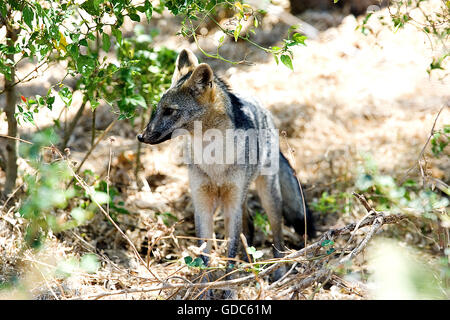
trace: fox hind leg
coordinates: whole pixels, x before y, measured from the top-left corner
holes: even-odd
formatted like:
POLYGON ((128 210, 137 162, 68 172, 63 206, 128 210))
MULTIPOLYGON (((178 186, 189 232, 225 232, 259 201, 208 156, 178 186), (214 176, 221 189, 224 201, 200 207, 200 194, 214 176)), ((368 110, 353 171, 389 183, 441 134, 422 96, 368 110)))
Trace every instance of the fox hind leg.
MULTIPOLYGON (((283 257, 284 244, 282 230, 283 223, 282 208, 282 199, 278 176, 279 175, 261 175, 255 181, 258 194, 263 208, 267 214, 271 228, 273 237, 273 254, 275 258, 279 258, 283 257)), ((280 278, 285 272, 285 268, 282 267, 275 271, 273 278, 276 280, 280 278)))
MULTIPOLYGON (((242 207, 243 217, 242 221, 243 225, 243 233, 246 239, 247 243, 249 247, 253 245, 254 229, 253 217, 251 215, 247 207, 247 202, 245 199, 242 207)), ((243 246, 242 257, 242 259, 247 262, 249 262, 248 259, 248 255, 243 246)))

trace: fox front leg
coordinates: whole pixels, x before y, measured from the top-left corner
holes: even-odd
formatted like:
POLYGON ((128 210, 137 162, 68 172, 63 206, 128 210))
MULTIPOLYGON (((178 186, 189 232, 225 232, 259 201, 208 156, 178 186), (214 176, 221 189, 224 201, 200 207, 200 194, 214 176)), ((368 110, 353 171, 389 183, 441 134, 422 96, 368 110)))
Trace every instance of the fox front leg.
MULTIPOLYGON (((223 206, 225 222, 225 228, 226 238, 228 241, 228 251, 227 255, 229 260, 227 264, 226 273, 230 273, 234 264, 233 260, 237 254, 241 243, 240 234, 243 232, 244 204, 246 188, 239 188, 238 185, 230 185, 221 189, 221 199, 223 206)), ((224 294, 225 299, 235 298, 235 293, 227 289, 224 294)), ((229 275, 225 278, 228 280, 232 278, 232 275, 229 275)))
POLYGON ((194 208, 194 214, 196 234, 199 239, 197 245, 202 246, 206 241, 206 246, 203 251, 204 255, 200 255, 205 265, 208 265, 209 261, 209 257, 207 256, 210 252, 212 247, 211 240, 213 236, 213 216, 218 204, 218 193, 217 188, 211 182, 208 177, 203 174, 200 170, 194 168, 190 168, 189 173, 189 178, 192 197, 194 208))

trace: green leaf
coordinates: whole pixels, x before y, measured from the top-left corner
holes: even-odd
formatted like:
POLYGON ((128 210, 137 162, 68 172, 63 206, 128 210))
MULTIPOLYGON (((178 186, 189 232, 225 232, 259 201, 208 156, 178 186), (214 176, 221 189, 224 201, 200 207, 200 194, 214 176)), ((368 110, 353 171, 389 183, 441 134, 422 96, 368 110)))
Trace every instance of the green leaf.
POLYGON ((79 43, 80 45, 85 46, 87 47, 88 45, 87 39, 85 38, 84 38, 80 40, 79 43))
POLYGON ((110 43, 110 38, 108 34, 105 31, 102 35, 102 47, 105 52, 109 52, 111 41, 110 43))
POLYGON ((146 101, 145 100, 143 96, 136 94, 133 95, 125 98, 125 102, 134 106, 140 106, 146 109, 147 107, 146 101))
POLYGON ((138 22, 140 22, 140 18, 138 14, 134 13, 129 13, 129 16, 131 20, 138 22))
POLYGON ((190 265, 192 263, 193 259, 191 256, 187 256, 184 258, 184 262, 188 265, 190 265))
POLYGON ((86 219, 86 214, 85 210, 79 207, 77 207, 73 209, 70 214, 76 220, 78 224, 82 224, 86 219))
POLYGON ((75 61, 79 56, 79 48, 77 44, 76 43, 72 43, 67 45, 66 48, 68 52, 75 61))
POLYGON ((324 240, 321 244, 322 247, 325 247, 330 246, 334 244, 334 241, 330 240, 324 240))
POLYGON ((293 39, 296 43, 300 44, 305 45, 305 42, 304 42, 307 38, 307 37, 302 35, 298 33, 296 33, 293 35, 293 39))
POLYGON ((275 51, 279 51, 282 49, 280 47, 274 46, 270 48, 275 51))
POLYGON ((72 258, 69 258, 59 262, 58 264, 55 272, 57 276, 62 277, 68 277, 74 272, 75 272, 78 266, 78 262, 74 257, 70 257, 72 258))
POLYGON ((55 100, 55 97, 53 96, 49 96, 46 98, 47 108, 51 110, 52 110, 52 107, 55 100))
POLYGON ((357 188, 357 189, 362 191, 366 190, 374 184, 374 180, 372 176, 368 174, 360 174, 357 178, 355 185, 357 188))
POLYGON ((293 71, 294 70, 293 67, 291 58, 287 55, 281 55, 280 58, 281 62, 286 66, 293 71))
POLYGON ((198 257, 199 258, 194 259, 193 263, 192 261, 192 266, 195 267, 203 267, 205 266, 203 261, 202 259, 198 257))
POLYGON ((275 60, 277 65, 279 65, 279 59, 277 55, 273 54, 273 56, 275 60))
POLYGON ((152 5, 149 0, 146 0, 145 3, 146 11, 145 9, 145 13, 148 23, 151 20, 152 16, 153 9, 152 5))
POLYGON ((240 23, 236 28, 234 32, 234 36, 235 42, 237 42, 239 35, 242 29, 242 25, 240 23))
POLYGON ((104 192, 98 191, 94 191, 92 195, 93 200, 100 204, 105 204, 109 202, 110 198, 108 194, 104 192))
POLYGON ((184 258, 184 261, 188 266, 192 267, 203 268, 205 267, 205 265, 202 259, 198 257, 198 258, 193 259, 192 257, 188 256, 184 258))
POLYGON ((92 58, 87 56, 81 55, 77 59, 76 63, 77 69, 83 76, 87 77, 91 75, 95 68, 95 60, 92 58))
POLYGON ((256 251, 255 247, 252 246, 247 248, 247 253, 251 255, 255 254, 256 252, 256 251))
POLYGON ((58 92, 58 96, 59 95, 66 106, 70 106, 72 102, 72 93, 69 89, 68 87, 64 87, 58 92))
POLYGON ((7 14, 6 2, 2 1, 0 3, 0 14, 4 17, 6 18, 7 14))
POLYGON ((91 110, 93 111, 98 107, 100 103, 99 101, 91 100, 90 101, 91 110))
POLYGON ((30 27, 30 30, 32 27, 32 22, 34 18, 34 13, 30 7, 26 5, 23 11, 23 19, 26 24, 30 27))
POLYGON ((101 15, 100 14, 100 3, 104 2, 102 1, 104 0, 88 0, 83 3, 82 3, 80 7, 85 10, 88 14, 95 16, 101 15))
POLYGON ((255 260, 261 258, 263 256, 263 252, 261 251, 256 250, 255 247, 252 246, 247 248, 247 253, 252 256, 255 260))
POLYGON ((113 28, 112 29, 112 34, 116 39, 120 46, 122 43, 122 33, 119 29, 113 28))

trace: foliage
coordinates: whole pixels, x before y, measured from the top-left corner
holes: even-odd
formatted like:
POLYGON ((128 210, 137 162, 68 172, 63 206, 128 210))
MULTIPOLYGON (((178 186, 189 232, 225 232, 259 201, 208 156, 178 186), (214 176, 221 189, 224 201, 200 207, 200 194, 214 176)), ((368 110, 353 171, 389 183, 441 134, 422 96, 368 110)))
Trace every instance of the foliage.
POLYGON ((432 152, 435 157, 440 157, 443 152, 448 145, 450 140, 450 125, 446 124, 443 128, 438 130, 434 132, 432 137, 431 140, 431 148, 432 152))
POLYGON ((166 6, 175 14, 182 13, 184 16, 180 32, 184 37, 192 36, 201 52, 208 57, 219 59, 234 64, 243 63, 246 61, 232 61, 223 57, 219 52, 227 37, 236 41, 241 40, 245 41, 266 52, 272 54, 277 64, 281 61, 289 69, 294 70, 292 62, 293 55, 292 46, 305 45, 306 36, 293 32, 299 27, 294 25, 288 31, 287 38, 283 39, 283 43, 282 47, 275 46, 269 47, 263 47, 252 40, 252 34, 256 33, 256 29, 260 26, 261 16, 267 13, 262 9, 257 9, 248 4, 242 3, 238 1, 222 1, 218 0, 214 1, 195 0, 186 2, 168 1, 165 2, 166 6), (197 40, 196 31, 200 24, 195 22, 199 21, 200 23, 207 18, 213 22, 223 33, 219 40, 215 54, 210 54, 204 51, 199 45, 197 40), (229 20, 225 28, 215 20, 214 15, 217 8, 227 8, 237 13, 229 20), (245 30, 245 35, 243 29, 243 25, 248 21, 253 22, 251 26, 245 30))
POLYGON ((394 178, 388 175, 383 175, 379 173, 376 165, 369 155, 365 155, 367 160, 364 166, 358 168, 359 172, 356 183, 356 188, 369 194, 369 199, 375 203, 376 210, 381 211, 388 211, 394 214, 396 213, 411 214, 427 219, 435 221, 444 221, 449 218, 446 213, 446 208, 449 204, 448 198, 440 195, 428 188, 423 188, 413 180, 408 180, 401 184, 397 183, 394 178))
POLYGON ((43 156, 43 150, 58 142, 58 138, 52 130, 48 129, 35 135, 33 139, 33 144, 29 145, 22 145, 21 152, 25 158, 29 159, 30 166, 35 170, 36 174, 27 174, 23 177, 26 184, 26 198, 20 208, 19 213, 21 217, 25 218, 28 222, 25 234, 25 240, 28 245, 34 248, 40 247, 46 235, 50 230, 56 232, 68 229, 78 225, 86 219, 90 218, 90 214, 81 208, 75 208, 71 210, 72 219, 65 219, 65 213, 57 209, 68 209, 70 199, 71 199, 77 194, 73 187, 66 189, 65 185, 72 177, 65 161, 45 162, 43 156))
MULTIPOLYGON (((166 83, 174 53, 166 49, 155 50, 148 47, 152 35, 145 35, 142 30, 138 30, 138 37, 133 40, 125 40, 120 29, 126 17, 139 23, 143 15, 150 21, 154 9, 160 13, 166 7, 175 15, 183 16, 181 35, 195 35, 195 29, 187 27, 187 21, 198 20, 200 16, 213 18, 208 14, 219 6, 233 6, 237 11, 237 26, 232 35, 235 39, 240 38, 251 42, 249 35, 241 36, 235 31, 242 29, 242 21, 255 15, 255 27, 259 26, 255 10, 248 5, 226 1, 206 1, 200 0, 181 2, 168 0, 160 2, 159 7, 154 8, 149 0, 137 6, 128 0, 110 1, 103 0, 71 1, 22 1, 10 0, 0 5, 0 13, 6 26, 15 30, 18 34, 18 38, 14 45, 0 44, 0 72, 10 79, 11 71, 21 60, 28 59, 37 66, 34 71, 18 82, 23 83, 37 77, 37 72, 53 61, 67 61, 67 72, 63 79, 50 87, 45 97, 24 97, 17 116, 26 121, 33 121, 33 114, 43 107, 52 108, 56 90, 68 108, 71 104, 72 90, 62 84, 66 76, 81 77, 76 88, 85 94, 93 110, 97 107, 102 99, 110 102, 121 95, 117 102, 120 118, 129 118, 134 116, 138 107, 146 108, 146 103, 155 103, 161 92, 153 92, 158 87, 158 82, 166 83), (100 54, 100 48, 107 54, 114 48, 111 44, 113 39, 118 50, 119 66, 100 54), (130 80, 137 80, 136 74, 147 67, 152 67, 145 79, 134 88, 130 80), (120 92, 112 92, 111 87, 116 88, 124 83, 128 85, 120 92), (18 61, 12 61, 6 57, 11 53, 19 55, 18 61), (112 79, 118 80, 116 84, 111 84, 112 79), (145 90, 139 93, 139 89, 145 90)), ((280 58, 285 65, 292 69, 292 46, 304 43, 305 37, 296 33, 284 40, 284 47, 260 48, 280 58)), ((217 58, 223 58, 217 54, 217 58)))
POLYGON ((47 129, 35 135, 31 144, 21 145, 21 156, 28 161, 29 165, 34 169, 35 173, 24 175, 26 197, 19 210, 19 214, 28 221, 25 237, 27 244, 34 248, 39 248, 49 231, 55 233, 70 229, 81 225, 93 218, 98 209, 93 200, 102 205, 107 205, 112 218, 117 219, 117 214, 130 214, 123 206, 123 202, 115 200, 119 193, 114 186, 107 186, 107 182, 100 179, 89 170, 85 170, 83 178, 91 184, 93 191, 91 196, 79 185, 72 186, 70 182, 73 178, 73 171, 69 169, 69 163, 64 159, 48 160, 49 154, 58 142, 58 138, 53 129, 47 129), (70 212, 70 217, 65 213, 70 212))
POLYGON ((439 1, 437 8, 435 6, 432 12, 425 10, 424 6, 436 4, 428 0, 389 0, 388 9, 390 17, 390 21, 386 22, 383 15, 375 15, 375 12, 368 12, 362 23, 358 28, 366 35, 373 32, 368 23, 369 19, 374 16, 377 16, 381 23, 395 32, 403 28, 407 25, 411 25, 424 32, 428 39, 432 48, 434 49, 436 56, 433 58, 427 71, 429 74, 434 70, 439 69, 444 70, 443 63, 450 57, 450 53, 448 45, 448 41, 450 34, 450 27, 448 22, 450 19, 450 5, 449 1, 439 1))
POLYGON ((118 119, 127 118, 133 118, 140 108, 147 109, 147 105, 156 106, 163 93, 170 85, 176 58, 176 52, 166 48, 151 48, 152 37, 157 33, 156 30, 147 35, 142 25, 135 28, 135 37, 124 39, 117 53, 120 64, 120 71, 113 74, 105 79, 105 85, 102 89, 102 93, 106 100, 110 102, 116 101, 120 114, 118 119))
MULTIPOLYGON (((443 250, 442 262, 433 273, 433 281, 437 281, 439 285, 445 288, 444 291, 449 289, 448 280, 450 269, 448 262, 449 260, 448 240, 442 244, 439 240, 440 238, 444 239, 450 225, 449 211, 448 210, 450 202, 447 196, 431 189, 426 186, 422 186, 414 180, 410 179, 400 184, 392 176, 380 174, 376 165, 371 156, 366 154, 364 165, 358 168, 358 175, 356 183, 356 188, 364 193, 377 211, 385 211, 391 214, 405 214, 416 218, 416 223, 423 232, 427 229, 426 226, 431 226, 432 230, 438 230, 427 234, 427 238, 447 249, 443 250)), ((420 279, 429 278, 430 271, 422 271, 430 269, 414 262, 405 264, 406 258, 399 259, 399 264, 404 264, 410 266, 414 269, 402 277, 413 286, 418 287, 411 292, 411 294, 421 295, 420 287, 426 286, 426 291, 424 294, 436 295, 436 291, 437 285, 430 285, 420 279)), ((385 251, 389 250, 398 251, 398 248, 392 248, 388 246, 385 251)))
MULTIPOLYGON (((113 185, 108 186, 108 184, 105 180, 101 180, 99 176, 94 174, 91 170, 84 170, 84 179, 88 181, 93 179, 90 184, 92 184, 98 199, 98 195, 103 196, 107 195, 108 197, 107 201, 110 217, 116 222, 119 214, 130 214, 130 212, 124 208, 124 201, 117 200, 120 193, 117 188, 113 185), (89 175, 92 179, 86 179, 89 175)), ((87 201, 83 205, 84 208, 92 206, 91 202, 87 201)), ((76 187, 79 191, 83 190, 77 186, 76 187)), ((87 194, 83 193, 87 200, 87 194)))
POLYGON ((326 191, 324 191, 319 199, 315 200, 311 203, 311 207, 313 211, 318 213, 327 214, 339 213, 348 211, 352 203, 352 196, 345 192, 340 192, 335 195, 334 194, 330 194, 326 191))
POLYGON ((205 269, 206 267, 203 260, 202 259, 198 257, 194 259, 190 256, 186 256, 184 259, 185 264, 189 266, 190 267, 196 268, 205 269))
POLYGON ((253 217, 253 222, 256 228, 257 228, 260 230, 267 236, 270 229, 270 224, 268 220, 268 217, 266 213, 263 213, 257 210, 256 210, 253 217))

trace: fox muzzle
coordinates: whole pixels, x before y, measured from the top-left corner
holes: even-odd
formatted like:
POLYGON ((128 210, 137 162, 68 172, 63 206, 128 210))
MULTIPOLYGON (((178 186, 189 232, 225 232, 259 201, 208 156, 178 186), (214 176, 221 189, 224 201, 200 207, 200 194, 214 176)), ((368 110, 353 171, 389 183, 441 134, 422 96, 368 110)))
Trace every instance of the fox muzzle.
POLYGON ((137 140, 142 143, 150 144, 152 145, 161 143, 170 139, 171 138, 171 134, 162 135, 160 132, 152 132, 151 134, 147 134, 145 131, 144 134, 141 134, 137 135, 137 140))

